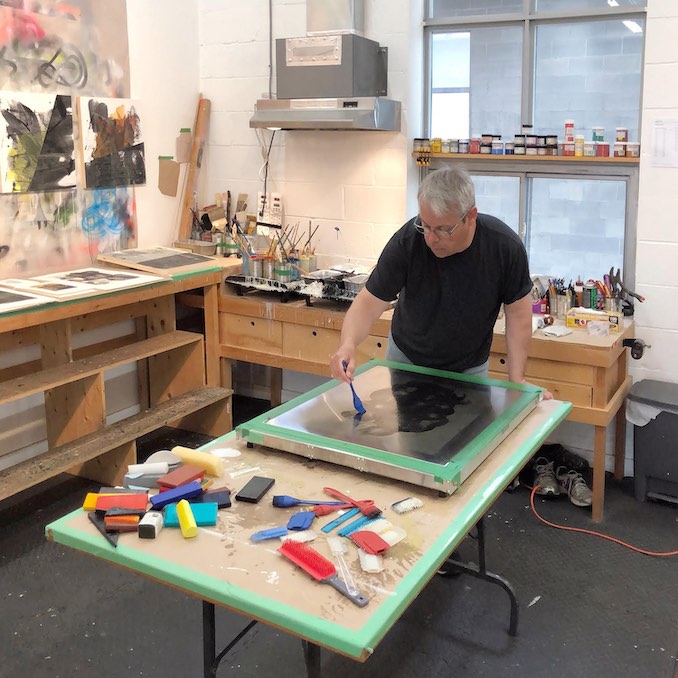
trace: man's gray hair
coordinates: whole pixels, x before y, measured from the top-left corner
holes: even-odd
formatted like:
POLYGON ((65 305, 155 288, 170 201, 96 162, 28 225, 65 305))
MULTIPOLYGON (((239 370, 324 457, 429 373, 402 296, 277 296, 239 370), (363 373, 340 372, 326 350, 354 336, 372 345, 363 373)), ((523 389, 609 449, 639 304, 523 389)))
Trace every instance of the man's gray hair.
POLYGON ((466 214, 475 204, 475 192, 473 183, 469 174, 463 169, 456 167, 446 167, 428 173, 421 183, 417 195, 419 205, 425 205, 432 210, 435 215, 439 217, 449 212, 457 212, 460 217, 466 214))

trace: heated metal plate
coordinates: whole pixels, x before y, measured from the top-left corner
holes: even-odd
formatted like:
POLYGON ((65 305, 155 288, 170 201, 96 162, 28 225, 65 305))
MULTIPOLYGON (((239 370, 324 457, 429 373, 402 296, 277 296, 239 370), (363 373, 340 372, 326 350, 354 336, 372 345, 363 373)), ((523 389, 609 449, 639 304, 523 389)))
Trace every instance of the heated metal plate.
POLYGON ((349 385, 333 381, 237 428, 238 436, 269 446, 438 489, 451 493, 475 469, 538 402, 540 389, 452 373, 373 360, 358 371, 354 379, 354 387, 366 409, 364 416, 356 415, 349 385))

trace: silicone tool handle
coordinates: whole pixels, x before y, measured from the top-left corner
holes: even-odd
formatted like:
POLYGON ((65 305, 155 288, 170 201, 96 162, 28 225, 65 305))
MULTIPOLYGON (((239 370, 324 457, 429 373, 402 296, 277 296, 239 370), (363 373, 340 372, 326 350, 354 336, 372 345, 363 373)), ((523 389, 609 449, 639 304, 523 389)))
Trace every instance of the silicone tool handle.
POLYGON ((363 607, 367 605, 370 600, 360 593, 352 594, 350 593, 344 581, 339 578, 337 574, 335 574, 322 580, 323 583, 329 584, 359 607, 363 607))
POLYGON ((281 527, 276 527, 260 531, 252 534, 250 538, 253 541, 259 541, 281 537, 287 535, 288 533, 287 527, 283 526, 281 527))
MULTIPOLYGON (((357 413, 361 415, 367 413, 361 400, 358 396, 353 385, 352 380, 349 383, 352 394, 354 408, 356 409, 357 413)), ((347 363, 345 360, 341 362, 345 373, 347 369, 347 363)))
POLYGON ((345 522, 359 513, 359 509, 355 508, 352 508, 344 514, 335 519, 321 528, 322 532, 328 533, 340 525, 345 522))
POLYGON ((345 546, 341 539, 338 537, 330 536, 327 540, 331 550, 337 561, 341 578, 345 582, 347 590, 353 595, 358 595, 358 590, 352 576, 349 570, 343 554, 345 546))

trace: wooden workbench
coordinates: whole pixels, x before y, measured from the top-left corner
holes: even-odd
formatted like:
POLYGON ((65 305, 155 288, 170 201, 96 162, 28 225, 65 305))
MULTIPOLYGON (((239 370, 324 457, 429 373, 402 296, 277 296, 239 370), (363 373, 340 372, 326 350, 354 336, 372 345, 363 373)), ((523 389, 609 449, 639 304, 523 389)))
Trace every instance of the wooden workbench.
MULTIPOLYGON (((608 424, 615 420, 615 477, 620 480, 623 475, 625 436, 625 399, 632 381, 628 374, 627 353, 622 340, 632 335, 633 325, 628 321, 621 332, 602 337, 591 337, 583 330, 574 330, 572 334, 558 338, 547 337, 537 330, 531 341, 526 371, 527 380, 551 391, 556 399, 572 402, 573 408, 568 420, 594 425, 593 501, 592 518, 597 522, 603 519, 605 476, 606 432, 608 424)), ((274 406, 280 403, 281 369, 289 369, 329 377, 329 357, 338 346, 344 316, 348 306, 345 302, 314 301, 310 308, 302 298, 283 303, 276 293, 256 292, 239 295, 226 283, 219 298, 219 351, 223 386, 232 387, 231 362, 237 360, 279 368, 273 370, 271 401, 274 406)), ((358 348, 358 362, 385 357, 392 310, 387 310, 374 325, 369 336, 358 348)), ((498 320, 491 349, 489 377, 503 379, 507 378, 506 349, 503 322, 498 320)))
POLYGON ((40 440, 40 426, 46 433, 48 451, 0 470, 0 500, 67 470, 107 484, 120 483, 129 463, 136 463, 136 438, 168 424, 216 436, 231 430, 231 391, 219 386, 217 297, 222 274, 219 268, 183 275, 151 285, 64 302, 59 302, 0 317, 0 350, 7 355, 28 348, 40 356, 36 359, 20 359, 0 370, 0 405, 15 402, 33 395, 44 394, 44 412, 31 431, 3 431, 3 455, 40 440), (140 413, 113 423, 107 423, 105 372, 129 364, 137 364, 140 413), (189 291, 199 293, 204 311, 206 334, 176 330, 175 295, 189 291), (21 447, 11 447, 6 440, 15 433, 17 439, 28 438, 21 447), (123 336, 118 329, 127 321, 133 321, 123 336))

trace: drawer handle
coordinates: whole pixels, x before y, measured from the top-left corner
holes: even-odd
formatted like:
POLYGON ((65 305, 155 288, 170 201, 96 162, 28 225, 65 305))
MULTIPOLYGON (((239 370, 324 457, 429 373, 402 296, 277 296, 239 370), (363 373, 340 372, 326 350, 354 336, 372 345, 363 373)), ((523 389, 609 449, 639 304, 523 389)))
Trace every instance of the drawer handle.
POLYGON ((315 336, 317 336, 317 332, 314 330, 313 332, 312 330, 312 335, 315 336))
POLYGON ((382 347, 382 343, 381 342, 377 342, 377 347, 380 348, 382 347))
POLYGON ((253 321, 251 321, 251 325, 254 326, 255 326, 255 322, 253 321))
POLYGON ((504 358, 500 358, 500 363, 501 365, 505 365, 506 364, 506 360, 504 358))

